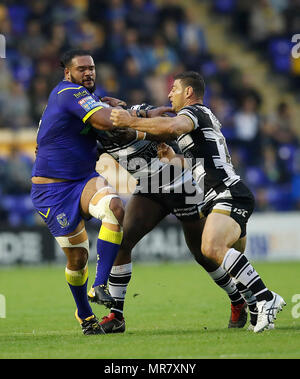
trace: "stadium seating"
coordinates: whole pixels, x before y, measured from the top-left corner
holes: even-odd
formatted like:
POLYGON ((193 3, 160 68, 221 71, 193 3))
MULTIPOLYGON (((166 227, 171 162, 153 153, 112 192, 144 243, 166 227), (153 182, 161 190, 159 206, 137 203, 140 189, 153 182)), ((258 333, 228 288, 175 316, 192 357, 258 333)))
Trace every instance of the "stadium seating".
MULTIPOLYGON (((275 147, 279 170, 285 171, 280 180, 269 182, 272 175, 265 166, 264 151, 267 144, 263 142, 255 163, 252 162, 251 152, 237 141, 233 120, 235 115, 240 109, 240 101, 246 93, 254 93, 257 98, 262 96, 258 89, 253 88, 243 81, 244 71, 228 64, 213 52, 208 42, 207 32, 191 12, 186 2, 143 0, 97 1, 91 0, 71 2, 67 1, 21 2, 13 0, 1 5, 0 20, 0 32, 7 37, 7 59, 0 61, 2 75, 0 79, 0 135, 8 131, 16 136, 24 129, 31 130, 35 133, 50 90, 61 79, 62 73, 59 67, 59 57, 65 49, 76 46, 91 49, 96 60, 98 79, 96 94, 101 96, 108 95, 122 98, 130 104, 146 101, 155 105, 166 102, 172 76, 180 70, 188 69, 200 71, 206 79, 205 104, 211 107, 223 124, 223 131, 230 147, 236 152, 235 163, 242 171, 245 179, 254 191, 264 187, 268 206, 264 209, 285 211, 299 208, 299 175, 295 169, 295 160, 299 152, 299 139, 292 142, 280 141, 270 141, 275 147), (216 98, 222 98, 223 105, 217 104, 216 98), (101 2, 101 13, 98 7, 101 2)), ((14 225, 34 223, 33 210, 29 203, 28 190, 20 194, 10 194, 4 191, 5 175, 1 168, 5 163, 10 145, 16 138, 7 139, 7 147, 0 137, 0 207, 9 219, 0 221, 14 225)), ((293 78, 290 52, 292 47, 289 33, 267 35, 266 42, 267 50, 261 59, 269 60, 274 71, 288 79, 293 78)), ((236 0, 203 0, 214 14, 207 22, 216 23, 215 15, 225 18, 234 26, 240 11, 247 19, 255 5, 249 4, 240 10, 241 2, 236 0)), ((263 114, 261 106, 255 110, 259 123, 261 141, 269 140, 270 136, 265 134, 264 121, 270 115, 263 114)), ((34 157, 34 141, 20 142, 20 148, 29 155, 29 161, 34 157)), ((244 28, 246 46, 251 48, 251 33, 244 28)), ((287 0, 285 9, 279 11, 282 18, 292 5, 287 0)), ((275 122, 273 134, 277 135, 275 122)))

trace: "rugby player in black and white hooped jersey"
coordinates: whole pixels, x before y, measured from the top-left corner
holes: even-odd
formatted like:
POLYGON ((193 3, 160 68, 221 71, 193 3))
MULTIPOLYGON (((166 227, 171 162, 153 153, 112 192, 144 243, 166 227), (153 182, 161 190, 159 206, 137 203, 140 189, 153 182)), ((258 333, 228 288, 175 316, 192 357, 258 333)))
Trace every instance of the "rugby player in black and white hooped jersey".
MULTIPOLYGON (((268 289, 257 272, 248 260, 246 256, 236 249, 236 245, 245 246, 246 242, 246 225, 254 209, 255 201, 253 195, 234 170, 221 128, 220 123, 210 109, 203 104, 205 84, 201 75, 195 72, 185 72, 175 76, 173 86, 169 94, 169 98, 176 113, 176 117, 168 118, 160 117, 148 119, 132 117, 127 111, 114 109, 111 114, 111 119, 115 127, 127 127, 156 135, 167 135, 176 138, 185 159, 189 165, 195 180, 204 191, 204 200, 201 206, 201 212, 206 218, 202 239, 201 250, 204 255, 226 270, 234 279, 250 290, 256 296, 258 312, 257 322, 253 329, 256 333, 273 327, 277 314, 286 303, 281 296, 268 289)), ((166 148, 167 158, 173 158, 172 150, 166 148)))
MULTIPOLYGON (((205 218, 200 219, 197 205, 203 200, 203 194, 193 180, 190 170, 180 167, 175 167, 160 161, 158 157, 158 149, 159 143, 156 138, 148 134, 129 129, 122 128, 113 132, 94 131, 101 144, 101 153, 108 153, 137 180, 137 186, 126 207, 124 222, 124 237, 109 277, 109 291, 116 301, 109 315, 103 318, 102 325, 106 333, 119 333, 125 331, 125 320, 123 316, 123 311, 127 287, 131 279, 132 267, 132 250, 139 241, 154 228, 169 214, 175 215, 182 227, 186 243, 196 260, 208 273, 213 280, 228 294, 231 304, 231 313, 228 328, 242 328, 247 322, 247 304, 250 311, 252 325, 256 322, 255 314, 251 312, 255 310, 256 300, 250 291, 242 289, 241 294, 229 275, 225 270, 203 256, 201 252, 201 239, 205 218)), ((131 110, 144 117, 151 108, 145 104, 132 106, 131 110)), ((119 99, 103 98, 103 102, 108 100, 111 106, 116 106, 123 103, 119 99)), ((91 289, 88 296, 93 303, 97 298, 91 289)))

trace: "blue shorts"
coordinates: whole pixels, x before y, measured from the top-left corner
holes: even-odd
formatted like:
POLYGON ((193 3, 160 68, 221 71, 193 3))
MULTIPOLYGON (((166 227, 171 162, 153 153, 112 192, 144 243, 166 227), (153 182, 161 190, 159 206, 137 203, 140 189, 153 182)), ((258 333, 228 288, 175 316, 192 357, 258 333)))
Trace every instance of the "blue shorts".
POLYGON ((87 182, 94 177, 100 176, 96 171, 82 180, 70 181, 46 184, 32 184, 31 197, 34 206, 38 213, 46 223, 52 235, 55 237, 66 235, 74 231, 83 218, 80 207, 80 201, 82 192, 87 182))

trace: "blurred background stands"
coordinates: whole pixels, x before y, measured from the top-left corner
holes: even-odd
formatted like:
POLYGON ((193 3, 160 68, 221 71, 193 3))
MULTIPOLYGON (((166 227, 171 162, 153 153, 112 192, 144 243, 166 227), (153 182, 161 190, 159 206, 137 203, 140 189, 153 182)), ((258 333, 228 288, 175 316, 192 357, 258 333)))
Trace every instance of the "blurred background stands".
POLYGON ((97 95, 102 96, 108 95, 124 99, 129 105, 146 102, 156 105, 168 104, 167 95, 172 84, 173 75, 184 70, 196 70, 204 75, 207 85, 205 104, 211 107, 223 125, 223 132, 228 141, 233 161, 238 171, 253 190, 257 199, 256 211, 287 211, 300 209, 300 167, 299 128, 296 124, 294 105, 299 99, 300 59, 293 59, 291 55, 291 36, 300 31, 300 0, 257 0, 249 2, 234 0, 193 1, 165 0, 62 0, 58 1, 4 0, 0 5, 0 33, 6 37, 6 59, 0 59, 0 225, 32 225, 39 222, 33 211, 29 196, 30 188, 30 175, 35 149, 35 137, 40 117, 47 103, 49 93, 62 77, 62 71, 59 67, 60 56, 67 48, 78 47, 91 50, 97 67, 97 95), (294 102, 284 96, 284 91, 292 91, 294 102), (245 52, 245 48, 250 55, 258 64, 254 65, 245 52))

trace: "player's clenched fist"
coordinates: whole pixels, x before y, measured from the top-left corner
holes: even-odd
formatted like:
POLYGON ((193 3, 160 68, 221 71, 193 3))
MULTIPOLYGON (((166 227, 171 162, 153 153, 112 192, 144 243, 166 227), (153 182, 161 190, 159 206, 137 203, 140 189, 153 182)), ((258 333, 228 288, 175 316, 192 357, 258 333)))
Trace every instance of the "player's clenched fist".
POLYGON ((177 156, 176 155, 172 147, 168 145, 165 143, 160 143, 157 148, 157 154, 159 158, 162 162, 167 162, 167 163, 177 156))
POLYGON ((114 126, 121 127, 130 127, 131 122, 133 118, 129 113, 127 110, 119 109, 113 109, 111 112, 110 119, 113 123, 114 126))

